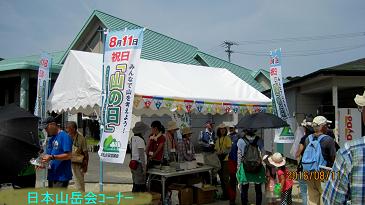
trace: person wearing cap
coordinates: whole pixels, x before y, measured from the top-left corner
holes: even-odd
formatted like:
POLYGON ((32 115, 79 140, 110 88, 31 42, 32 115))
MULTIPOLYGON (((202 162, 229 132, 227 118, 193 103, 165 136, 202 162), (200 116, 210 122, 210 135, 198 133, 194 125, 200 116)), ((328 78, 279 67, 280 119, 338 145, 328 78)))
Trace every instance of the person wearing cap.
POLYGON ((42 157, 42 162, 47 163, 45 162, 50 162, 51 169, 48 169, 48 188, 67 188, 70 180, 72 179, 71 163, 72 149, 72 138, 57 125, 55 118, 49 116, 44 122, 43 120, 42 126, 46 131, 49 136, 51 136, 47 144, 47 148, 46 153, 48 153, 42 157))
POLYGON ((210 181, 210 177, 209 173, 204 174, 204 179, 205 183, 216 185, 217 183, 217 177, 216 177, 218 172, 221 168, 221 165, 218 157, 216 152, 215 151, 215 145, 216 137, 213 128, 214 123, 211 121, 207 121, 205 125, 205 131, 200 132, 199 143, 204 159, 204 164, 205 164, 210 166, 214 168, 211 171, 212 181, 210 181))
POLYGON ((190 128, 188 127, 184 127, 182 130, 182 136, 183 140, 182 143, 179 144, 180 146, 178 150, 180 154, 178 155, 183 157, 183 161, 191 161, 195 160, 195 151, 193 143, 191 141, 192 132, 190 128))
POLYGON ((293 180, 289 178, 290 175, 288 170, 285 165, 286 165, 286 161, 282 154, 278 153, 275 153, 269 157, 268 158, 269 163, 277 168, 277 172, 276 172, 278 179, 279 184, 280 182, 281 188, 281 205, 291 205, 292 203, 292 194, 293 180))
POLYGON ((260 157, 262 160, 262 157, 265 153, 263 140, 256 135, 256 129, 243 129, 243 137, 238 140, 237 144, 238 148, 237 159, 237 171, 236 176, 239 184, 238 186, 240 190, 241 194, 241 200, 243 205, 248 205, 248 198, 249 184, 254 182, 255 186, 256 200, 256 204, 259 205, 262 203, 262 191, 261 186, 266 182, 265 171, 263 165, 256 173, 252 173, 245 170, 242 162, 244 158, 246 147, 249 146, 249 143, 253 145, 255 141, 256 142, 255 146, 259 149, 260 153, 260 157))
POLYGON ((232 144, 230 137, 229 138, 228 133, 227 126, 223 123, 221 123, 217 128, 217 136, 218 138, 215 144, 215 149, 217 153, 219 160, 220 160, 221 168, 218 172, 221 183, 221 185, 223 192, 223 198, 224 200, 228 199, 228 195, 227 192, 229 188, 229 180, 228 159, 228 155, 229 155, 232 144))
POLYGON ((67 133, 71 136, 73 141, 72 152, 72 159, 71 157, 73 175, 75 176, 76 180, 75 179, 76 189, 80 191, 85 192, 85 187, 84 176, 87 171, 89 158, 86 140, 84 136, 80 135, 82 134, 77 131, 77 126, 76 122, 72 121, 71 121, 67 123, 66 128, 67 133))
MULTIPOLYGON (((323 204, 327 205, 338 204, 346 204, 347 201, 351 200, 351 204, 365 204, 365 161, 364 157, 365 143, 365 138, 361 138, 347 143, 337 152, 335 161, 332 168, 332 176, 329 178, 322 196, 323 204)), ((362 118, 363 123, 365 124, 365 91, 362 95, 356 95, 354 100, 357 105, 360 112, 361 112, 362 118)))
POLYGON ((177 123, 174 121, 169 121, 167 125, 167 131, 165 135, 166 141, 165 140, 164 151, 164 160, 169 163, 170 162, 176 162, 177 152, 177 143, 175 138, 176 134, 176 131, 180 129, 177 127, 177 123))
POLYGON ((235 204, 237 189, 236 191, 237 183, 236 175, 237 169, 237 153, 238 149, 237 144, 239 138, 239 134, 236 132, 236 128, 232 123, 229 127, 229 134, 232 144, 230 152, 228 157, 228 161, 229 179, 228 196, 231 205, 235 204))
POLYGON ((135 134, 134 135, 131 139, 131 158, 130 166, 132 175, 133 185, 132 192, 145 192, 146 190, 146 181, 147 161, 147 156, 145 152, 146 150, 146 143, 144 139, 144 135, 145 135, 149 128, 145 123, 141 122, 137 122, 131 131, 135 134))
MULTIPOLYGON (((296 158, 298 161, 297 172, 299 173, 303 173, 302 158, 304 152, 305 142, 308 136, 314 133, 312 126, 313 117, 311 116, 306 116, 301 125, 304 129, 304 136, 301 138, 298 149, 296 153, 296 158)), ((300 189, 300 194, 302 199, 302 203, 303 205, 307 205, 307 184, 305 180, 301 179, 298 180, 300 189)))
MULTIPOLYGON (((313 120, 312 125, 314 133, 308 137, 305 141, 305 151, 310 142, 310 136, 313 136, 313 140, 318 140, 319 136, 323 136, 319 143, 321 148, 322 155, 326 163, 325 167, 332 167, 333 163, 335 159, 336 151, 334 139, 327 135, 328 128, 327 123, 333 123, 322 116, 316 116, 313 120)), ((313 179, 306 181, 307 185, 307 201, 309 205, 314 205, 323 204, 321 196, 323 192, 321 181, 313 179)))

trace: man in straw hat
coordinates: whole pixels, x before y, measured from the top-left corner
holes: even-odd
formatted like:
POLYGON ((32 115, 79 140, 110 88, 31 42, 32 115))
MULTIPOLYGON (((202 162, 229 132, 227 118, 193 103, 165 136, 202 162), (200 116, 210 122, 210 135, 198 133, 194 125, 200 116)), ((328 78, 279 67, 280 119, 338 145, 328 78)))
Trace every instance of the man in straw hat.
POLYGON ((142 122, 137 122, 131 131, 135 134, 134 135, 131 139, 131 159, 130 166, 132 175, 133 183, 132 193, 133 192, 145 192, 146 190, 146 186, 147 156, 145 151, 146 149, 146 144, 144 138, 145 133, 149 130, 149 126, 142 122))
MULTIPOLYGON (((332 167, 335 158, 336 152, 335 143, 332 137, 326 135, 328 128, 328 123, 333 123, 322 116, 316 116, 313 120, 312 125, 314 133, 307 137, 305 144, 305 148, 302 159, 304 174, 309 173, 315 173, 320 171, 321 167, 332 167), (320 144, 320 150, 315 148, 320 144), (314 158, 318 156, 318 158, 314 158), (315 161, 312 160, 315 159, 315 161)), ((314 205, 323 204, 321 196, 323 192, 321 180, 311 178, 306 181, 307 183, 307 201, 309 205, 314 205)))
POLYGON ((191 161, 195 160, 195 151, 193 143, 191 141, 192 132, 190 128, 188 127, 184 127, 182 130, 182 136, 183 140, 182 143, 179 144, 179 150, 178 148, 179 156, 183 157, 183 161, 191 161))
MULTIPOLYGON (((345 204, 349 200, 351 200, 351 204, 365 204, 365 157, 364 159, 365 142, 364 137, 347 143, 337 152, 336 159, 332 168, 331 176, 330 176, 323 194, 322 198, 325 205, 336 204, 345 204)), ((354 100, 358 107, 358 108, 362 115, 362 120, 365 125, 365 91, 362 95, 356 95, 354 100)))
POLYGON ((176 131, 180 129, 177 127, 177 123, 174 121, 169 121, 167 127, 167 131, 165 135, 166 139, 164 147, 164 159, 168 162, 176 162, 177 152, 177 143, 175 138, 176 134, 176 131))

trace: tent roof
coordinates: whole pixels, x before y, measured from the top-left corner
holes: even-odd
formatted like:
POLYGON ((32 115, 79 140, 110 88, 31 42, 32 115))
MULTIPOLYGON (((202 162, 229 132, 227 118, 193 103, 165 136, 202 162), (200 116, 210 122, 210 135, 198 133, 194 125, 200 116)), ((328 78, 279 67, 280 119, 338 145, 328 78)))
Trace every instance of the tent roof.
MULTIPOLYGON (((135 92, 135 96, 149 96, 172 99, 199 101, 206 101, 220 103, 231 103, 244 104, 267 105, 272 101, 251 86, 226 69, 182 64, 141 59, 138 69, 135 92)), ((72 113, 81 112, 88 114, 99 111, 102 80, 102 54, 92 53, 77 51, 71 51, 65 62, 52 91, 49 98, 48 109, 56 112, 69 111, 72 113)), ((152 110, 141 108, 139 113, 135 106, 134 113, 140 114, 148 112, 151 114, 157 113, 152 110)))
MULTIPOLYGON (((212 67, 226 68, 255 88, 259 90, 264 90, 263 86, 254 79, 251 75, 251 70, 248 69, 242 66, 237 65, 222 59, 212 56, 202 51, 197 47, 181 41, 177 39, 152 30, 147 28, 144 32, 144 38, 141 53, 141 59, 154 60, 195 65, 205 65, 212 67)), ((143 28, 147 26, 139 25, 97 10, 94 10, 80 31, 70 45, 62 57, 60 62, 64 62, 70 50, 84 50, 85 39, 87 39, 91 32, 99 32, 95 30, 95 25, 99 25, 102 28, 107 28, 111 30, 124 30, 125 28, 132 29, 143 28)))

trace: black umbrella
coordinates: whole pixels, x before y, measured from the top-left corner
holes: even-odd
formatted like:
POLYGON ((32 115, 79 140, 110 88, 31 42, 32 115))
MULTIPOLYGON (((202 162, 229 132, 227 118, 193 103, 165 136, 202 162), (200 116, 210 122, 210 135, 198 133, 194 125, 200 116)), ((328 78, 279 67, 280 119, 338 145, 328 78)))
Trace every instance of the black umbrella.
POLYGON ((242 118, 237 125, 237 127, 246 129, 250 129, 273 128, 277 128, 289 126, 285 121, 275 115, 268 113, 258 112, 260 113, 256 113, 248 115, 242 118))
POLYGON ((38 135, 38 118, 25 110, 20 108, 16 104, 12 104, 4 107, 0 109, 0 160, 0 182, 7 182, 17 175, 22 168, 28 163, 30 159, 37 156, 40 149, 38 135))

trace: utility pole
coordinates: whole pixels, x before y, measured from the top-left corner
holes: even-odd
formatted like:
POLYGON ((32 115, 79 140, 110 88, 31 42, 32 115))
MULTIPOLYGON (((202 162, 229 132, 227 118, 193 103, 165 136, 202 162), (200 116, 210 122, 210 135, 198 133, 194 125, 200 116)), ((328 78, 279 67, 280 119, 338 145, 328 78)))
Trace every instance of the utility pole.
POLYGON ((227 52, 228 57, 228 61, 231 62, 231 54, 235 52, 231 50, 231 46, 236 45, 238 45, 238 43, 230 41, 225 41, 224 40, 223 45, 226 49, 225 52, 227 52))

